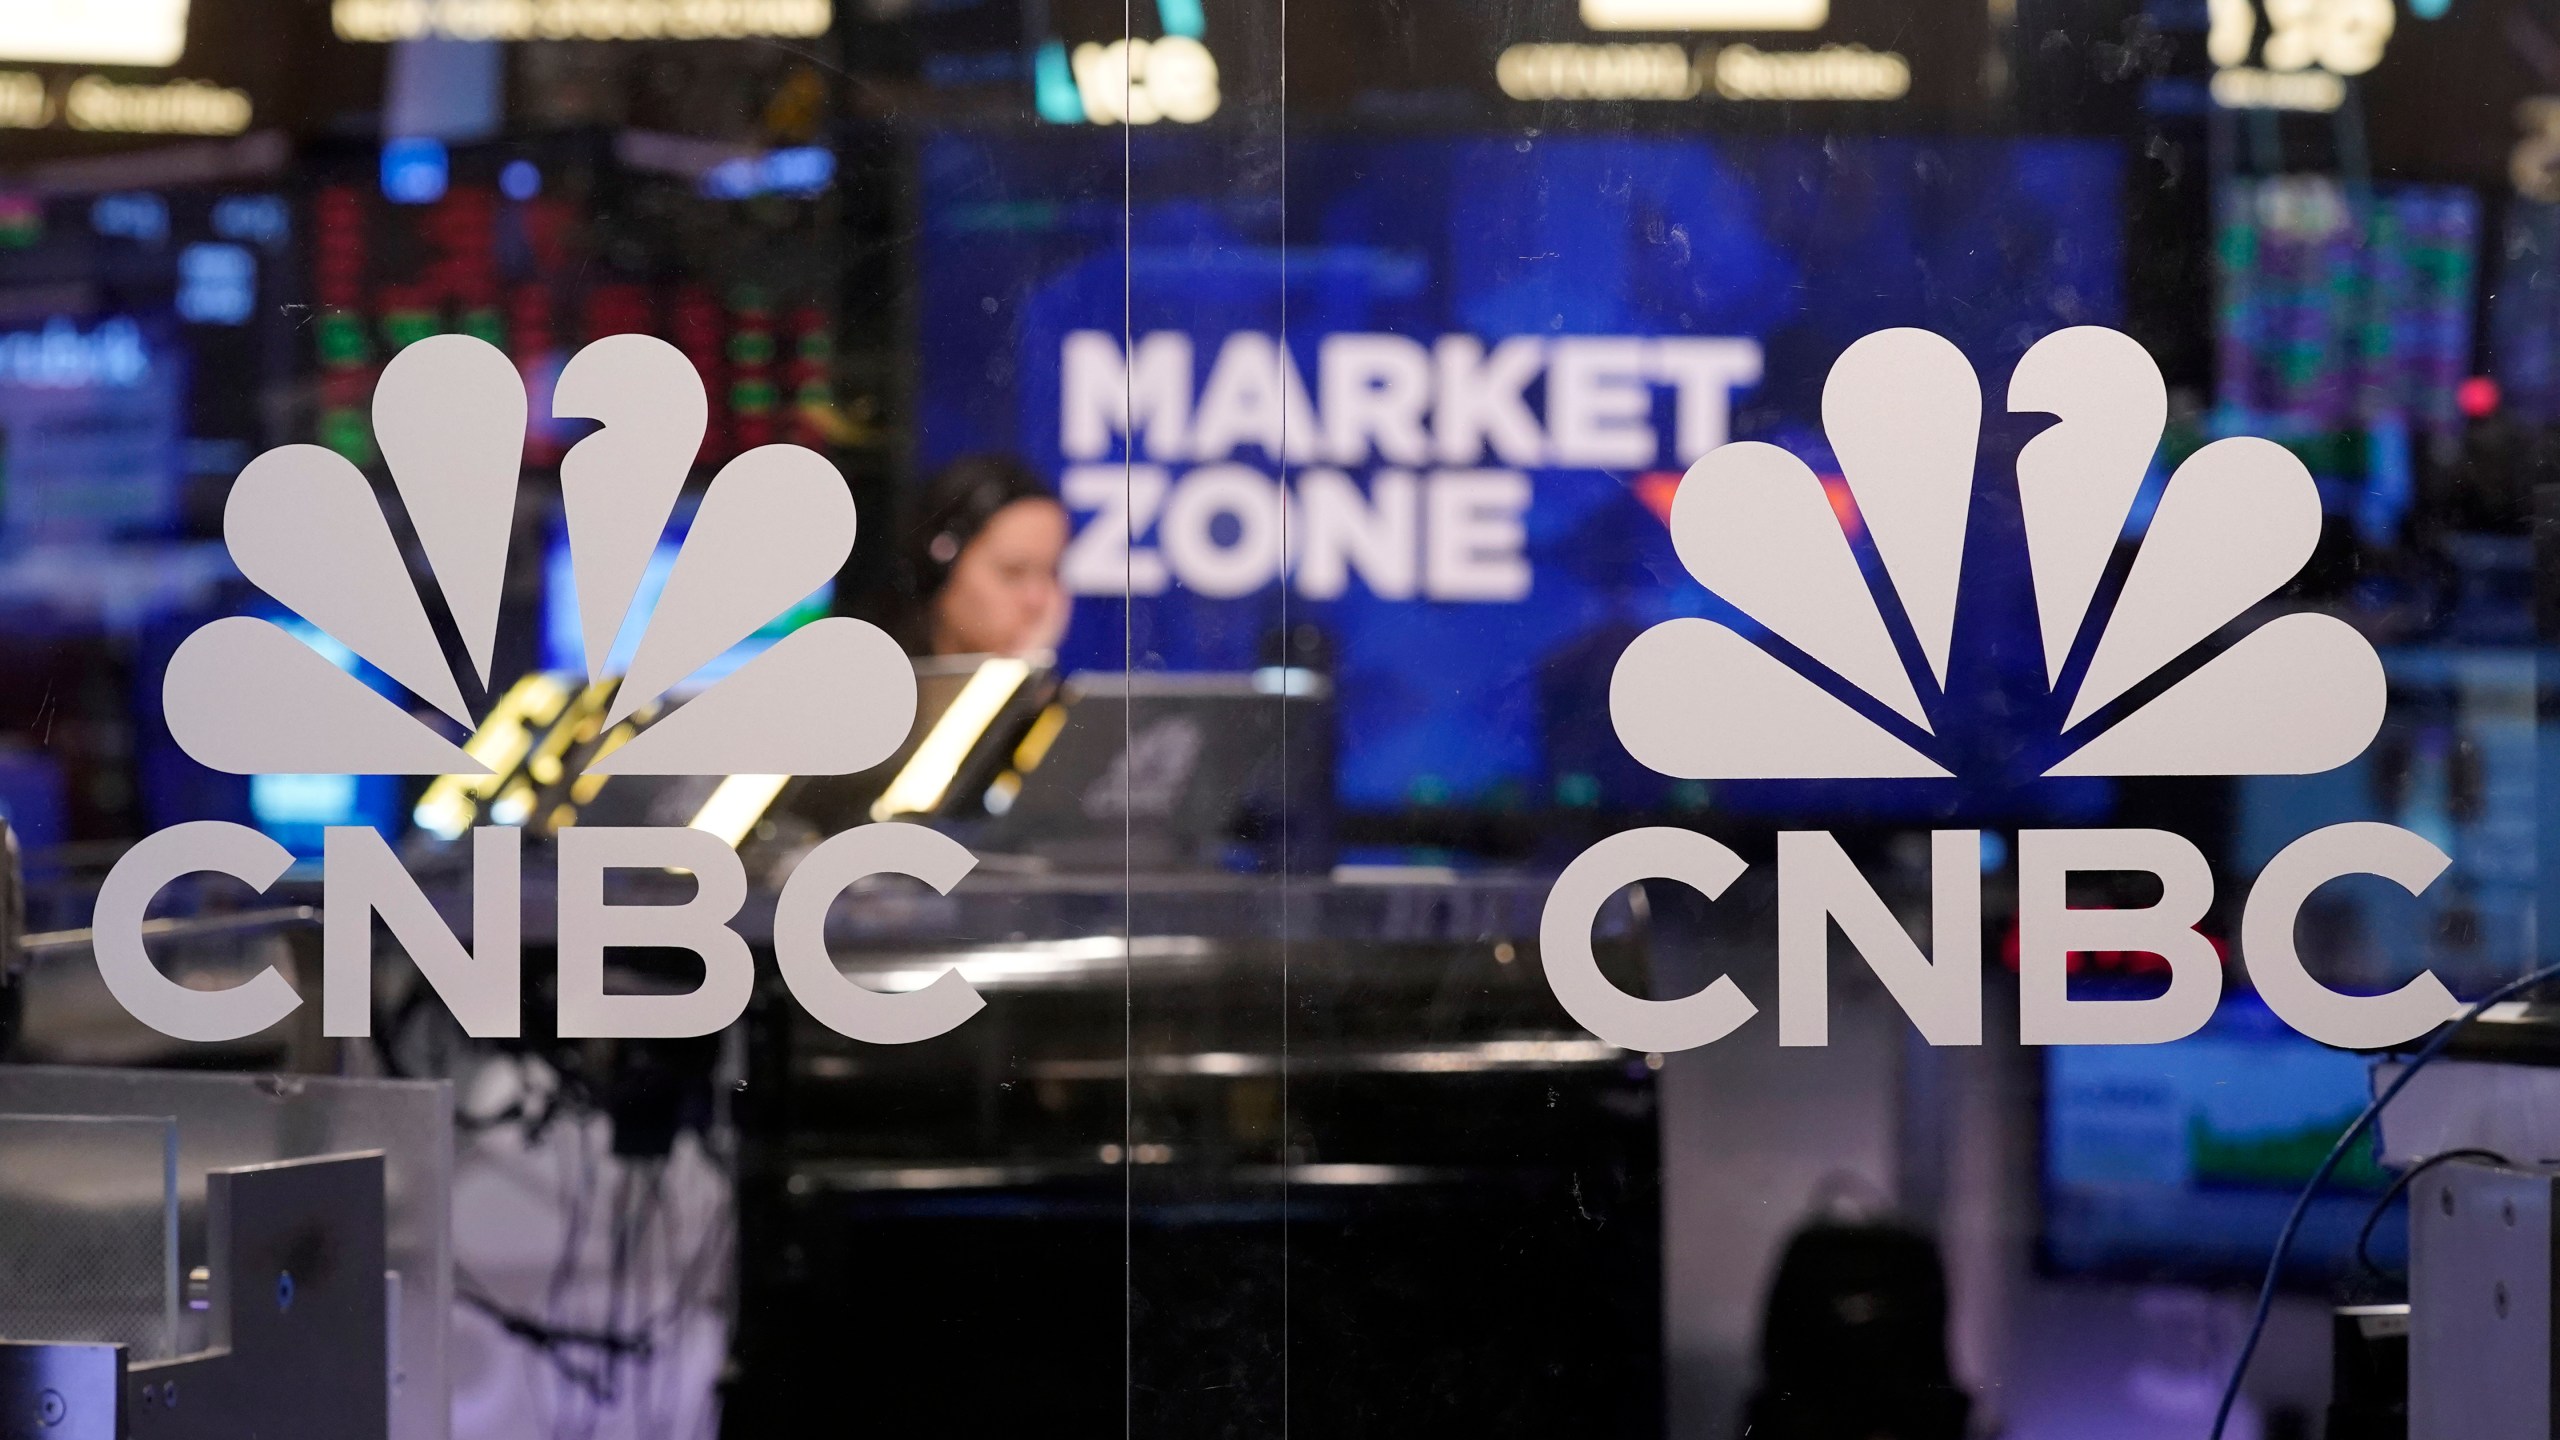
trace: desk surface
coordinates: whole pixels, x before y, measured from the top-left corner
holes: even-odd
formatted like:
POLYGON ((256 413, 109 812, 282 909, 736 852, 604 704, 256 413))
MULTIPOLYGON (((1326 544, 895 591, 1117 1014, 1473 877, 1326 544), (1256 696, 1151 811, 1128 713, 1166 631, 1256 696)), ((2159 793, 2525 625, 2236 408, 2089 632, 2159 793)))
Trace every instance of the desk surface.
MULTIPOLYGON (((1534 940, 1552 876, 1529 871, 1460 875, 1429 869, 1366 869, 1319 877, 1207 873, 1027 873, 988 863, 972 872, 944 896, 916 881, 886 876, 857 884, 838 898, 828 917, 830 941, 849 947, 1178 936, 1240 941, 1395 942, 1534 940)), ((544 945, 555 936, 556 894, 549 866, 528 855, 524 880, 524 941, 544 945)), ((609 893, 618 905, 679 904, 694 891, 690 879, 664 873, 616 872, 609 893)), ((467 934, 471 905, 467 876, 457 873, 421 882, 458 935, 467 934)), ((731 926, 753 944, 769 940, 777 890, 761 884, 752 890, 731 926)), ((1603 913, 1600 933, 1605 937, 1633 923, 1622 901, 1603 913)), ((322 903, 316 879, 293 899, 322 903)))

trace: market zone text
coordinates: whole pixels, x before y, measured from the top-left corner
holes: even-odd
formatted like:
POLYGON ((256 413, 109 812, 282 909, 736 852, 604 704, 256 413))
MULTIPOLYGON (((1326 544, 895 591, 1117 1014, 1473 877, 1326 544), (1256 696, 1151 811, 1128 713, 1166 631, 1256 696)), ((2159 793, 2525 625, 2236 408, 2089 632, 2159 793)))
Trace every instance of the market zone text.
MULTIPOLYGON (((2212 1015, 2224 983, 2220 953, 2195 927, 2214 899, 2206 858, 2184 837, 2149 828, 2020 831, 2018 842, 2020 1038, 2028 1044, 2156 1044, 2189 1036, 2212 1015), (2149 952, 2168 962, 2165 992, 2138 999, 2075 998, 2068 993, 2069 955, 2097 951, 2149 952), (2090 908, 2065 904, 2073 872, 2143 872, 2158 878, 2161 899, 2146 907, 2090 908)), ((557 837, 557 1033, 564 1038, 656 1038, 714 1034, 742 1016, 753 986, 755 958, 732 925, 748 895, 738 855, 711 831, 674 827, 570 827, 557 837), (702 958, 704 981, 689 993, 608 993, 604 958, 609 947, 687 948, 702 958), (688 872, 693 892, 679 903, 610 904, 607 870, 688 872)), ((1979 1045, 1982 1036, 1980 831, 1933 832, 1931 942, 1927 955, 1827 831, 1778 835, 1779 1043, 1827 1045, 1829 931, 1835 924, 1932 1045, 1979 1045)), ((472 941, 467 948, 374 829, 334 826, 325 833, 323 1033, 363 1037, 371 1028, 376 916, 471 1036, 503 1039, 521 1034, 521 831, 492 825, 473 830, 472 941)), ((2349 875, 2379 876, 2419 894, 2451 863, 2431 842, 2398 826, 2361 822, 2329 826, 2295 840, 2264 867, 2245 900, 2241 944, 2251 980, 2274 1014, 2317 1041, 2358 1050, 2401 1044, 2460 1014, 2463 1005, 2428 971, 2385 995, 2343 995, 2311 977, 2294 944, 2295 919, 2316 888, 2349 875)), ((1694 831, 1648 826, 1594 844, 1559 875, 1541 919, 1543 969, 1563 1009, 1602 1040, 1641 1052, 1693 1048, 1727 1036, 1757 1012, 1729 976, 1677 1000, 1642 999, 1618 988, 1598 969, 1590 937, 1605 902, 1626 885, 1667 878, 1716 898, 1748 867, 1729 847, 1694 831)), ((774 903, 770 949, 792 996, 820 1022, 857 1041, 906 1044, 950 1032, 985 1004, 955 969, 907 992, 874 991, 841 973, 826 948, 825 917, 846 888, 873 875, 908 875, 947 895, 975 863, 959 843, 919 825, 867 824, 829 838, 795 866, 774 903)), ((226 991, 194 990, 165 977, 145 951, 145 913, 165 886, 187 874, 228 874, 263 892, 291 865, 291 854, 253 828, 207 820, 152 834, 117 861, 97 899, 93 946, 106 987, 137 1020, 178 1040, 233 1041, 281 1022, 303 999, 273 967, 226 991)))
POLYGON ((1757 340, 1735 337, 1443 335, 1430 342, 1392 333, 1334 333, 1318 341, 1315 385, 1310 387, 1289 348, 1263 331, 1231 332, 1207 356, 1184 331, 1150 331, 1125 351, 1118 336, 1086 329, 1065 336, 1060 355, 1060 497, 1084 518, 1061 568, 1068 590, 1079 595, 1163 594, 1171 584, 1214 599, 1252 594, 1288 574, 1308 599, 1339 598, 1354 577, 1378 598, 1514 603, 1532 591, 1525 527, 1533 469, 1680 470, 1729 439, 1733 394, 1760 381, 1764 356, 1757 340))

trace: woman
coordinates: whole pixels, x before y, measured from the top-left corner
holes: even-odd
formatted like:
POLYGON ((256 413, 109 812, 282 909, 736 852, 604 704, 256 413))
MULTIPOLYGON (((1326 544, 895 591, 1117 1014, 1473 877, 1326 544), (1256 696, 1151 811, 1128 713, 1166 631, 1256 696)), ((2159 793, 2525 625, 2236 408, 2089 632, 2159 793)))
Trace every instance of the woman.
POLYGON ((923 492, 917 521, 907 532, 914 616, 903 639, 911 653, 921 656, 983 654, 1028 657, 1051 652, 1064 633, 1070 607, 1058 573, 1069 532, 1066 511, 1029 467, 1007 456, 976 455, 955 460, 933 477, 923 492))

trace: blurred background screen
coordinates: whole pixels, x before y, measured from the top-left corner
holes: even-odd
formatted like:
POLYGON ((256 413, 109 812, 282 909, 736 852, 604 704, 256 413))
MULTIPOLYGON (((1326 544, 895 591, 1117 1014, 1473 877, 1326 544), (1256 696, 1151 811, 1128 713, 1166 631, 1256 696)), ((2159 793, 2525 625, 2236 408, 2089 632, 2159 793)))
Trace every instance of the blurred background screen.
MULTIPOLYGON (((1062 659, 1070 668, 1121 666, 1122 522, 1137 536, 1133 639, 1143 664, 1181 670, 1246 669, 1286 615, 1326 632, 1341 696, 1338 795, 1344 807, 1695 809, 1706 797, 1627 760, 1593 697, 1634 633, 1675 613, 1718 613, 1674 557, 1664 519, 1680 474, 1724 438, 1779 442, 1828 469, 1818 420, 1824 360, 1870 329, 1909 324, 1949 335, 1992 377, 2051 328, 2122 320, 2121 152, 2095 142, 1681 139, 1292 139, 1287 197, 1233 193, 1234 146, 1209 136, 1134 136, 1127 214, 1119 203, 1119 136, 932 137, 918 166, 923 243, 916 252, 922 462, 987 447, 1012 448, 1055 476, 1082 531, 1066 570, 1079 610, 1062 659), (1434 409, 1427 446, 1397 454, 1394 432, 1351 440, 1353 348, 1385 335, 1434 409), (1296 502, 1298 568, 1286 597, 1275 582, 1277 538, 1243 534, 1240 517, 1279 471, 1285 448, 1296 502), (1468 523, 1520 556, 1508 569, 1453 560, 1432 533, 1468 523), (1608 414, 1568 413, 1557 376, 1578 363, 1607 378, 1608 414), (1102 516, 1126 458, 1149 470, 1154 514, 1102 516), (1133 458, 1118 432, 1121 397, 1079 364, 1128 375, 1141 435, 1133 458), (1124 225, 1136 356, 1122 357, 1124 225), (1473 396, 1452 368, 1487 352, 1473 396), (1292 375, 1275 378, 1283 305, 1292 375), (1483 398, 1496 382, 1519 397, 1516 413, 1483 398), (1452 422, 1470 397, 1490 424, 1452 422)), ((1984 644, 1983 685, 2044 689, 2030 648, 1984 644)), ((1825 797, 1829 809, 1888 811, 1913 804, 1909 788, 1864 783, 1825 797)))
MULTIPOLYGON (((2240 1284, 2256 1279, 2295 1197, 2344 1127, 2370 1099, 2366 1058, 2303 1038, 2251 996, 2228 998, 2202 1031, 2157 1047, 2055 1046, 2044 1054, 2042 1255, 2048 1266, 2069 1274, 2240 1284)), ((2313 1279, 2353 1269, 2355 1237, 2389 1178, 2368 1148, 2358 1146, 2313 1205, 2291 1255, 2293 1279, 2313 1279)), ((2398 1270, 2406 1264, 2406 1227, 2378 1224, 2370 1250, 2375 1262, 2398 1270)))

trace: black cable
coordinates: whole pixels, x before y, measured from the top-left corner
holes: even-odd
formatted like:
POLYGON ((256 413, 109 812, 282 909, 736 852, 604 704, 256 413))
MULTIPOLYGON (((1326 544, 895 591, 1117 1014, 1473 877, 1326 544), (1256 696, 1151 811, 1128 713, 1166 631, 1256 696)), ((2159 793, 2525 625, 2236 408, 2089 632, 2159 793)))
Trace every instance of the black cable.
MULTIPOLYGON (((474 1137, 513 1128, 530 1153, 557 1120, 568 1149, 559 1154, 557 1199, 563 1213, 563 1240, 545 1279, 540 1315, 505 1304, 457 1261, 455 1297, 533 1351, 566 1390, 546 1429, 555 1437, 595 1436, 611 1408, 630 1405, 643 1434, 668 1433, 667 1419, 652 1423, 651 1411, 666 1408, 661 1392, 673 1372, 657 1363, 683 1348, 685 1319, 705 1294, 718 1286, 720 1269, 735 1251, 734 1216, 724 1194, 714 1197, 692 1245, 682 1243, 694 1226, 681 1204, 665 1157, 606 1163, 585 1121, 600 1113, 589 1087, 547 1055, 516 1056, 517 1064, 547 1068, 558 1083, 528 1099, 521 1095, 502 1110, 457 1127, 474 1137), (592 1329, 571 1321, 572 1291, 596 1243, 604 1247, 603 1325, 592 1329)), ((728 1151, 707 1130, 698 1135, 714 1173, 724 1176, 728 1151)))
POLYGON ((2441 1055, 2455 1038, 2490 1007, 2560 975, 2560 964, 2537 969, 2490 992, 2438 1030, 2341 1134, 2298 1195, 2277 1238, 2262 1281, 2253 1318, 2219 1401, 2209 1440, 2222 1440, 2251 1360, 2268 1323, 2283 1263, 2314 1199, 2353 1144, 2419 1071, 2441 1055))
MULTIPOLYGON (((647 1307, 646 1289, 641 1267, 648 1232, 654 1224, 663 1193, 664 1160, 638 1160, 625 1167, 618 1179, 607 1282, 606 1329, 610 1332, 624 1328, 626 1304, 637 1305, 644 1315, 647 1307)), ((607 1400, 619 1400, 626 1390, 620 1373, 623 1355, 607 1355, 607 1400)), ((642 1349, 633 1359, 645 1363, 651 1352, 642 1349)))
MULTIPOLYGON (((565 1133, 572 1148, 563 1175, 563 1205, 567 1215, 564 1238, 547 1290, 544 1310, 547 1324, 559 1325, 586 1246, 586 1232, 598 1199, 599 1177, 589 1128, 582 1123, 569 1126, 565 1133)), ((563 1440, 572 1433, 574 1395, 563 1395, 548 1428, 553 1440, 563 1440)), ((607 1382, 603 1376, 576 1377, 563 1370, 562 1375, 589 1396, 589 1412, 602 1403, 601 1389, 607 1382)))
POLYGON ((598 1404, 609 1398, 611 1380, 592 1363, 579 1360, 576 1352, 592 1351, 611 1362, 623 1356, 648 1356, 656 1345, 652 1335, 578 1329, 555 1325, 518 1311, 493 1298, 468 1271, 457 1265, 455 1298, 492 1320, 506 1334, 533 1349, 560 1378, 598 1404))
POLYGON ((24 992, 20 977, 6 968, 8 961, 6 956, 0 956, 0 1060, 5 1060, 13 1049, 23 1024, 24 992))
POLYGON ((2386 1280, 2393 1278, 2376 1263, 2369 1254, 2369 1242, 2375 1228, 2393 1200, 2404 1194, 2416 1179, 2439 1164, 2458 1159, 2484 1159, 2505 1167, 2514 1163, 2501 1153, 2479 1147, 2459 1147, 2439 1152, 2414 1164, 2393 1180, 2373 1206, 2359 1231, 2354 1250, 2355 1259, 2373 1276, 2386 1280))
POLYGON ((556 1326, 517 1311, 475 1287, 457 1285, 456 1298, 488 1317, 510 1335, 540 1350, 591 1349, 608 1356, 639 1356, 648 1354, 654 1347, 654 1338, 646 1333, 626 1333, 609 1330, 588 1330, 556 1326))

